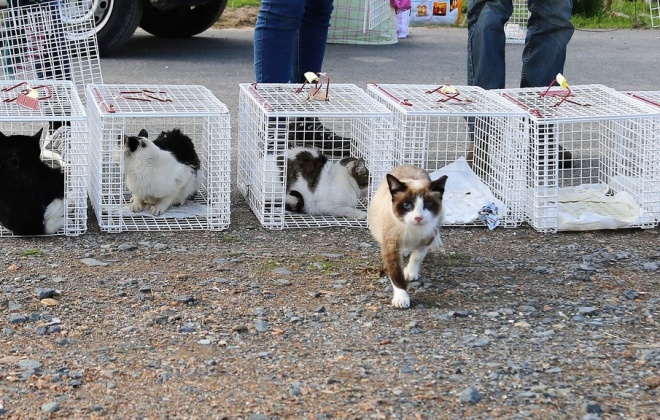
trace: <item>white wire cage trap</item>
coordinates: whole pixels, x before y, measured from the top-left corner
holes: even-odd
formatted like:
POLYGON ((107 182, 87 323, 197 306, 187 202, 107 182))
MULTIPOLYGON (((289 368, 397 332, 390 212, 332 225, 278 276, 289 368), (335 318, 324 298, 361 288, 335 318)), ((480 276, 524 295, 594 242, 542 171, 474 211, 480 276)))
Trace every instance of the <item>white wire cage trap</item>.
POLYGON ((338 0, 334 2, 334 7, 328 32, 328 42, 343 44, 389 44, 397 42, 396 33, 396 16, 389 0, 338 0))
POLYGON ((567 230, 588 230, 636 227, 651 228, 657 225, 660 217, 660 146, 659 111, 625 94, 601 85, 583 85, 564 88, 558 86, 526 89, 504 89, 496 92, 528 112, 530 122, 529 175, 529 187, 526 202, 528 222, 539 232, 553 232, 567 230))
POLYGON ((90 171, 89 194, 100 228, 108 232, 137 231, 206 230, 222 230, 228 228, 230 221, 230 178, 231 140, 230 117, 227 107, 205 87, 192 85, 104 85, 90 84, 86 90, 89 125, 90 171), (153 142, 161 133, 178 129, 185 135, 191 138, 200 161, 201 186, 192 200, 187 200, 182 206, 172 206, 161 215, 156 216, 145 210, 134 212, 127 208, 132 196, 125 183, 124 146, 124 136, 137 136, 144 128, 153 142))
POLYGON ((660 91, 630 91, 625 93, 634 98, 638 100, 659 110, 660 110, 660 91))
POLYGON ((506 42, 512 44, 523 44, 525 41, 527 33, 527 24, 530 13, 528 9, 526 0, 513 0, 513 11, 511 16, 505 25, 504 28, 506 38, 506 42))
MULTIPOLYGON (((77 236, 87 231, 87 187, 88 183, 87 138, 87 122, 84 108, 73 84, 68 81, 0 81, 0 131, 6 136, 14 135, 33 136, 43 129, 40 144, 40 159, 49 166, 61 170, 64 174, 63 201, 64 225, 55 235, 77 236)), ((0 236, 15 236, 10 230, 0 226, 0 236)), ((4 178, 1 182, 8 182, 4 178)))
POLYGON ((88 0, 61 0, 25 6, 11 7, 0 10, 0 30, 2 37, 0 44, 0 80, 68 80, 73 82, 84 103, 84 86, 89 83, 102 83, 102 77, 94 21, 92 2, 88 0))
POLYGON ((526 186, 526 155, 520 151, 525 148, 526 140, 522 129, 526 123, 525 113, 488 91, 474 86, 383 84, 369 84, 366 91, 394 112, 395 140, 395 160, 397 164, 413 164, 431 172, 433 176, 449 175, 443 201, 443 225, 483 226, 490 222, 505 227, 515 227, 524 222, 524 197, 526 186))
POLYGON ((649 7, 651 22, 651 26, 654 28, 660 27, 660 0, 649 0, 648 3, 649 3, 649 7))
POLYGON ((363 158, 369 173, 369 185, 367 195, 356 208, 366 212, 369 201, 381 181, 393 166, 393 150, 392 113, 368 96, 363 90, 352 84, 331 84, 327 91, 323 88, 328 100, 309 99, 310 91, 294 84, 241 84, 239 98, 238 163, 237 184, 262 226, 271 229, 328 227, 336 226, 368 227, 365 219, 323 215, 310 215, 285 210, 286 166, 273 164, 286 155, 287 148, 298 146, 316 148, 321 145, 315 142, 315 127, 320 123, 324 130, 328 130, 344 138, 344 142, 350 142, 350 151, 320 147, 319 151, 333 161, 348 157, 363 158))

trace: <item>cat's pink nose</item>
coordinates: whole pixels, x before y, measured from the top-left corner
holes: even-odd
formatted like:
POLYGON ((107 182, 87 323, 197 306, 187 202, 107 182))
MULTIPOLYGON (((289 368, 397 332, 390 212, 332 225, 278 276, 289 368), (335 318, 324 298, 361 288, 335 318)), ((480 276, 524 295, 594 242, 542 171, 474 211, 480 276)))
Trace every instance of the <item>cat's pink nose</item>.
POLYGON ((420 222, 424 219, 423 218, 422 216, 418 216, 414 217, 415 222, 419 223, 420 222))

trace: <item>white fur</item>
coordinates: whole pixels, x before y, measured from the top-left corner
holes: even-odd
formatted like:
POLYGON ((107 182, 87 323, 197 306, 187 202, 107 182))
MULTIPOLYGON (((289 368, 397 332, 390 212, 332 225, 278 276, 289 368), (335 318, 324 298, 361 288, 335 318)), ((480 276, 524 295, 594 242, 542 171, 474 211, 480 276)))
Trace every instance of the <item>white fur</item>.
POLYGON ((393 291, 392 306, 399 308, 405 309, 410 307, 410 298, 408 293, 404 290, 393 286, 393 291))
POLYGON ((442 243, 438 227, 440 222, 440 216, 433 213, 428 210, 424 209, 423 198, 417 197, 414 204, 414 209, 406 214, 403 219, 405 225, 403 229, 402 247, 406 250, 412 249, 408 262, 404 270, 406 280, 410 281, 419 279, 419 270, 424 259, 429 250, 434 249, 439 249, 442 243), (419 246, 419 238, 430 236, 434 234, 434 241, 428 246, 419 246))
POLYGON ((170 206, 184 204, 188 197, 198 190, 201 182, 198 174, 189 166, 178 162, 172 153, 161 149, 146 138, 141 138, 146 147, 139 147, 132 153, 128 147, 125 147, 124 161, 127 187, 132 194, 131 200, 128 209, 134 213, 146 209, 155 216, 163 214, 170 206))
POLYGON ((65 221, 64 204, 63 200, 59 199, 54 199, 47 207, 44 213, 44 230, 45 234, 52 234, 56 233, 64 227, 65 221))
MULTIPOLYGON (((313 215, 323 215, 354 218, 363 220, 367 219, 367 212, 356 209, 360 199, 366 196, 367 190, 360 188, 356 181, 350 174, 356 164, 355 160, 344 167, 339 161, 328 161, 323 168, 314 192, 311 191, 305 179, 300 178, 287 189, 298 191, 303 197, 305 205, 304 212, 313 215)), ((303 150, 311 152, 318 156, 318 150, 303 148, 293 148, 288 151, 288 158, 292 159, 303 150)), ((286 200, 293 200, 289 195, 286 200)))

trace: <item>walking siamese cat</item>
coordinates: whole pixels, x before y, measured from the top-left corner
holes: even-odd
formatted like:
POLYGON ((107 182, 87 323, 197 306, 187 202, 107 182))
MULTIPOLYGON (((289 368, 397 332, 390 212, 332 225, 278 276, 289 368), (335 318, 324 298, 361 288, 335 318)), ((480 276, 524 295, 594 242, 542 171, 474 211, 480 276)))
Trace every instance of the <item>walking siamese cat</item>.
POLYGON ((393 288, 392 306, 399 308, 409 308, 410 298, 406 290, 408 281, 416 280, 419 276, 420 265, 430 249, 438 249, 442 245, 439 228, 441 218, 442 202, 447 176, 443 176, 433 182, 427 172, 420 168, 410 165, 402 165, 391 171, 382 182, 372 200, 368 212, 368 220, 371 232, 375 240, 380 244, 384 268, 391 281, 393 288), (408 264, 404 267, 404 254, 410 253, 408 264))

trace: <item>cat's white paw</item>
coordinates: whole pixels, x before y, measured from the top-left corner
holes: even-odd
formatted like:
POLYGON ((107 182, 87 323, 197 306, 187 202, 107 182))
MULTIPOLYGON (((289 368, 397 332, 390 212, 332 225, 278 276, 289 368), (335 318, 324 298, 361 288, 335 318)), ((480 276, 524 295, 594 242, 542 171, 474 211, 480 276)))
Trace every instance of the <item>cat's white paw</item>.
POLYGON ((367 218, 367 212, 356 210, 355 217, 355 219, 362 220, 366 220, 367 218))
POLYGON ((152 215, 157 216, 159 216, 164 213, 167 209, 168 208, 162 208, 161 206, 153 205, 151 207, 150 205, 149 211, 152 215))
POLYGON ((393 287, 393 291, 392 306, 399 308, 405 309, 410 307, 410 299, 408 294, 405 290, 393 287))
POLYGON ((413 281, 418 279, 419 277, 419 271, 418 267, 416 268, 412 268, 408 266, 404 268, 404 275, 406 280, 409 281, 413 281))
POLYGON ((44 214, 44 232, 47 234, 53 234, 57 232, 64 227, 65 222, 64 219, 65 218, 64 213, 65 209, 64 202, 60 199, 54 199, 47 207, 44 214))
POLYGON ((143 207, 141 203, 132 201, 132 202, 127 205, 127 209, 132 212, 136 213, 142 211, 143 207))

